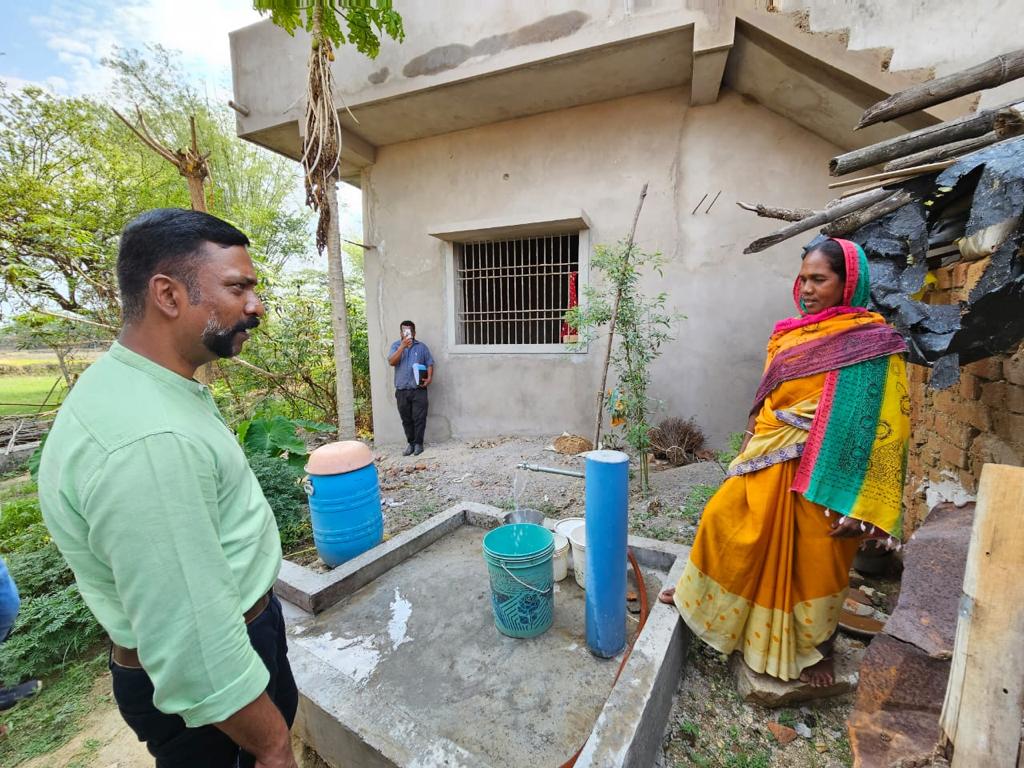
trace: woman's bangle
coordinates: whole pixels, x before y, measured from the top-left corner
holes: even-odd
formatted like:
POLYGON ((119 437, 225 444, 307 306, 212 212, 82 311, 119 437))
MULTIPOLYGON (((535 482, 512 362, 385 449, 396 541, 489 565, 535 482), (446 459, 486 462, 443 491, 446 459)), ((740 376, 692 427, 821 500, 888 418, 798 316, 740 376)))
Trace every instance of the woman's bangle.
POLYGON ((754 434, 753 432, 749 430, 745 430, 745 434, 749 435, 753 438, 754 434))

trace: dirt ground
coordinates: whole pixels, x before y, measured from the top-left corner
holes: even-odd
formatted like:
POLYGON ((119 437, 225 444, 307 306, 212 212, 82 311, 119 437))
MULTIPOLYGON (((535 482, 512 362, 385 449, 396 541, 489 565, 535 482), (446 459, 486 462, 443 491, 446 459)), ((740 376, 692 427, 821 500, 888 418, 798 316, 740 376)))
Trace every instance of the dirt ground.
MULTIPOLYGON (((851 765, 844 723, 852 702, 849 696, 777 712, 739 702, 725 659, 696 642, 691 645, 687 666, 665 734, 664 750, 658 768, 693 766, 712 768, 835 768, 851 765), (812 735, 781 748, 766 728, 769 721, 806 725, 812 735)), ((582 471, 585 460, 548 451, 552 439, 499 438, 465 443, 453 442, 427 446, 420 457, 401 457, 401 447, 376 449, 387 535, 394 535, 464 499, 512 509, 517 502, 556 518, 582 515, 584 500, 583 480, 515 469, 522 462, 582 471)), ((630 503, 631 530, 637 534, 690 544, 706 499, 725 477, 722 468, 713 461, 676 468, 665 465, 652 466, 650 497, 644 498, 634 490, 630 503)), ((82 732, 60 750, 23 764, 32 768, 150 768, 152 760, 121 720, 109 694, 109 676, 98 678, 94 692, 100 700, 85 722, 82 732)))

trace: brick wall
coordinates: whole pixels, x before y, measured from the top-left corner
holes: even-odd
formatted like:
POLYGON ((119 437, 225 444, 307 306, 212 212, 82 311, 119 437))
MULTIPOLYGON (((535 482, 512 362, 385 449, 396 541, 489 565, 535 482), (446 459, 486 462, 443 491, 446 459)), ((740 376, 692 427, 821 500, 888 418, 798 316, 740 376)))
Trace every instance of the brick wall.
MULTIPOLYGON (((1024 466, 1024 348, 1023 344, 1015 353, 986 359, 963 367, 959 385, 943 391, 932 390, 927 385, 931 370, 914 364, 907 367, 910 380, 912 432, 905 497, 906 513, 905 528, 908 535, 922 522, 928 511, 924 495, 927 484, 940 484, 951 476, 969 492, 974 494, 983 463, 998 463, 1024 466)), ((987 264, 987 260, 959 264, 936 272, 937 283, 923 300, 935 304, 947 304, 964 300, 987 264)))

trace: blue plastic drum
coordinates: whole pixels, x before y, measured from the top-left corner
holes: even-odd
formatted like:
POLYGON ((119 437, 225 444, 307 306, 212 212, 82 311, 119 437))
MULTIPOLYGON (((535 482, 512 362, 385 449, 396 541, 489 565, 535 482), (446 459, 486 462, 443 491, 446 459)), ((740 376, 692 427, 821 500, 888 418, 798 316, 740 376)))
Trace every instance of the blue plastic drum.
POLYGON ((335 567, 363 553, 380 543, 383 538, 383 519, 377 469, 372 463, 359 469, 341 474, 308 476, 313 492, 308 496, 314 541, 321 559, 330 567, 335 567))

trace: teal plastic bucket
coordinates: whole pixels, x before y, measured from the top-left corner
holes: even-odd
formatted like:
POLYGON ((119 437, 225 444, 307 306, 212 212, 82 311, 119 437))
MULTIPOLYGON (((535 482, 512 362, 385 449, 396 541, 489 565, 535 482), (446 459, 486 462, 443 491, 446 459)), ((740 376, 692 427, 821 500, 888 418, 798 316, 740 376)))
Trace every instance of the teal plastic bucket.
POLYGON ((483 540, 483 555, 488 567, 492 596, 492 607, 496 627, 501 633, 514 638, 528 638, 538 636, 552 625, 554 604, 553 589, 553 566, 554 538, 552 533, 541 526, 530 524, 515 524, 500 527, 486 534, 483 540))

